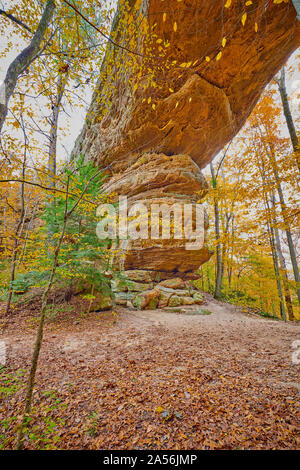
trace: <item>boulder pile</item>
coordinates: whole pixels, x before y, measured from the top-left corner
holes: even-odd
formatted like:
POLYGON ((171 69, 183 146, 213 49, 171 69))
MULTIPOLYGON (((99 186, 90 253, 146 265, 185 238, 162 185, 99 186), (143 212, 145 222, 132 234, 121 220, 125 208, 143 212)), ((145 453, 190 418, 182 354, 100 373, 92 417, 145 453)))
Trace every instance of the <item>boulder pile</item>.
POLYGON ((176 277, 160 281, 158 271, 134 270, 124 271, 124 279, 111 280, 111 286, 115 298, 116 304, 141 310, 152 310, 158 308, 175 308, 183 306, 200 305, 203 303, 203 296, 195 286, 190 281, 186 281, 180 278, 176 277))

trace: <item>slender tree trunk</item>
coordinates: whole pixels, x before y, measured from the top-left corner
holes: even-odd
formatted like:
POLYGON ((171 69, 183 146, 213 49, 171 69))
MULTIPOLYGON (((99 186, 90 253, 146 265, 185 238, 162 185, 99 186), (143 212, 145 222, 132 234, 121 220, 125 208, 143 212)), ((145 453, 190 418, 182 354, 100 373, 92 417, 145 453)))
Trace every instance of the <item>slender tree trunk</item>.
POLYGON ((14 241, 13 252, 11 262, 10 281, 9 286, 8 297, 6 305, 6 309, 5 314, 7 315, 10 310, 13 292, 13 283, 15 279, 16 267, 17 258, 18 254, 19 240, 21 232, 23 225, 25 210, 25 183, 24 183, 26 171, 26 149, 27 143, 25 140, 25 145, 24 156, 22 166, 22 181, 20 191, 20 198, 21 206, 19 218, 16 228, 14 237, 14 241))
POLYGON ((42 305, 37 333, 32 358, 29 376, 27 385, 24 412, 19 432, 16 448, 18 450, 22 449, 24 428, 29 414, 31 410, 32 397, 38 361, 43 338, 43 332, 47 302, 48 297, 53 283, 56 270, 58 263, 59 254, 66 229, 68 219, 78 206, 85 194, 90 183, 101 171, 101 170, 92 176, 85 185, 76 201, 70 210, 68 210, 69 188, 70 176, 68 176, 67 181, 65 207, 64 216, 61 234, 54 252, 54 257, 50 277, 42 299, 42 305))
MULTIPOLYGON (((224 198, 225 220, 225 222, 222 227, 223 232, 222 255, 222 278, 223 280, 225 269, 226 264, 227 266, 227 272, 228 274, 229 256, 229 234, 231 218, 233 217, 232 211, 233 209, 233 202, 232 205, 231 210, 228 209, 226 201, 226 198, 224 198)), ((221 173, 223 184, 224 191, 226 192, 226 181, 223 167, 221 167, 221 173)))
POLYGON ((210 280, 209 270, 208 265, 206 271, 207 276, 208 290, 209 293, 211 291, 211 287, 210 280))
MULTIPOLYGON (((6 231, 7 228, 6 211, 6 206, 4 206, 3 221, 3 226, 6 231)), ((0 241, 3 243, 5 254, 6 252, 7 253, 7 241, 7 237, 5 235, 4 238, 0 241)), ((7 255, 8 254, 6 254, 6 259, 7 257, 7 255)))
POLYGON ((283 65, 279 79, 275 81, 277 82, 281 98, 284 113, 292 145, 294 150, 299 171, 300 171, 300 148, 299 141, 290 108, 288 98, 286 87, 285 74, 285 68, 283 65))
POLYGON ((49 185, 51 188, 55 188, 56 180, 57 156, 57 133, 58 121, 61 103, 64 93, 66 82, 66 78, 61 75, 58 80, 57 85, 57 94, 54 101, 52 105, 52 114, 50 123, 51 125, 50 131, 48 159, 49 185))
POLYGON ((31 216, 29 223, 27 224, 26 235, 25 233, 24 243, 22 248, 22 252, 19 258, 18 262, 18 266, 21 264, 26 250, 29 234, 35 219, 36 211, 38 206, 38 202, 35 202, 35 203, 31 216))
MULTIPOLYGON (((267 220, 267 225, 272 256, 273 262, 274 270, 276 281, 280 303, 280 310, 281 318, 283 318, 285 322, 287 318, 286 313, 284 302, 283 292, 281 283, 279 266, 275 243, 274 229, 272 228, 271 223, 267 220)), ((267 200, 265 202, 267 211, 270 215, 270 209, 267 200)))
POLYGON ((231 218, 231 214, 229 214, 226 209, 225 214, 226 221, 223 227, 223 235, 222 252, 221 256, 222 262, 222 280, 224 279, 224 275, 226 264, 227 266, 227 273, 228 271, 229 260, 228 255, 229 248, 228 250, 229 240, 229 227, 231 218))
POLYGON ((271 302, 272 310, 273 317, 276 317, 276 312, 275 305, 273 297, 271 302))
POLYGON ((262 182, 264 202, 266 214, 267 230, 268 230, 269 240, 273 262, 273 264, 278 293, 280 304, 280 313, 285 322, 287 318, 285 308, 283 292, 281 284, 281 280, 278 260, 275 241, 274 229, 272 226, 272 216, 268 200, 268 189, 265 188, 268 186, 268 182, 266 179, 266 170, 262 155, 260 158, 257 154, 257 158, 260 160, 261 164, 259 167, 260 174, 262 182))
MULTIPOLYGON (((216 266, 216 276, 214 296, 216 298, 221 298, 222 277, 223 273, 222 252, 222 247, 220 241, 220 222, 218 202, 216 196, 214 196, 214 203, 215 223, 215 227, 216 249, 216 257, 217 261, 216 266)), ((214 168, 212 163, 210 163, 210 167, 212 178, 213 189, 216 190, 217 184, 215 176, 214 168)))
POLYGON ((288 317, 290 321, 294 321, 295 320, 294 316, 292 303, 290 291, 289 287, 289 283, 286 266, 284 257, 281 248, 279 233, 278 229, 274 229, 276 251, 278 256, 280 267, 281 268, 283 284, 285 300, 287 308, 288 313, 288 317))
POLYGON ((275 155, 270 145, 270 152, 268 153, 277 186, 277 190, 279 198, 282 216, 284 223, 285 231, 287 239, 293 271, 296 284, 296 288, 298 299, 300 305, 300 277, 299 270, 296 253, 288 219, 286 213, 286 206, 285 201, 278 170, 275 155))
MULTIPOLYGON (((56 185, 57 159, 57 134, 59 114, 62 100, 64 93, 66 82, 66 78, 60 75, 57 82, 57 93, 54 100, 52 104, 52 115, 50 121, 49 149, 48 152, 48 183, 50 188, 55 189, 56 185)), ((53 205, 55 208, 55 190, 49 198, 49 205, 53 205)), ((52 244, 52 232, 49 228, 48 237, 48 245, 52 244)))
POLYGON ((24 412, 22 421, 19 432, 16 450, 22 450, 24 428, 31 410, 32 397, 39 355, 43 338, 43 332, 45 317, 47 302, 48 298, 53 282, 57 266, 61 246, 65 232, 68 218, 68 202, 69 178, 68 178, 66 199, 64 217, 62 231, 55 250, 52 268, 48 284, 44 292, 42 300, 42 306, 40 314, 40 318, 33 352, 31 366, 27 386, 25 402, 24 412))
POLYGON ((204 277, 203 268, 201 265, 201 281, 202 289, 204 292, 204 277))
POLYGON ((232 276, 233 270, 233 261, 234 249, 235 233, 234 218, 235 218, 233 213, 231 221, 231 250, 230 257, 228 261, 228 277, 229 289, 231 289, 232 276))
MULTIPOLYGON (((281 247, 280 237, 278 228, 276 226, 275 219, 273 223, 274 227, 275 245, 277 254, 282 275, 283 286, 285 299, 288 315, 289 320, 292 321, 295 319, 294 316, 292 303, 290 291, 289 286, 289 282, 285 259, 281 247)), ((275 213, 276 202, 274 194, 272 194, 271 199, 273 212, 275 213)))
POLYGON ((0 135, 7 114, 9 101, 15 89, 19 77, 30 65, 34 61, 40 50, 41 44, 45 36, 48 26, 52 19, 55 7, 55 0, 47 0, 44 11, 36 31, 28 47, 25 48, 13 61, 8 68, 1 91, 0 110, 0 135), (3 100, 1 99, 3 94, 3 100))

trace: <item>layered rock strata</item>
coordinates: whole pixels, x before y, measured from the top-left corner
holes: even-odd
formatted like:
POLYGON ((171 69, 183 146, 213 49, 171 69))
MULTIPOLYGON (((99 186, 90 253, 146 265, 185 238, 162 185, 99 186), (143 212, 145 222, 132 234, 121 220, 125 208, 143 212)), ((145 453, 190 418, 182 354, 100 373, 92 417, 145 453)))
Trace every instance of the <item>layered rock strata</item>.
MULTIPOLYGON (((148 204, 153 201, 171 206, 175 202, 195 204, 202 199, 207 186, 200 171, 242 127, 266 85, 300 43, 300 25, 291 1, 278 4, 264 0, 243 1, 208 0, 130 0, 126 12, 120 4, 112 30, 113 40, 124 48, 109 46, 107 55, 103 63, 101 78, 97 86, 83 131, 77 141, 75 150, 105 168, 108 176, 105 191, 129 196, 129 206, 138 201, 148 204), (124 31, 129 24, 140 28, 145 21, 152 40, 151 50, 144 47, 143 34, 134 45, 124 31), (142 54, 142 63, 151 54, 155 74, 149 85, 149 66, 137 73, 131 63, 135 54, 142 54), (125 52, 124 47, 134 50, 132 54, 125 52), (112 56, 119 59, 112 63, 112 56)), ((181 276, 189 275, 210 257, 211 253, 207 250, 204 236, 203 245, 197 250, 187 251, 185 239, 124 240, 119 247, 124 270, 145 268, 181 276)), ((207 221, 204 217, 203 228, 207 230, 207 221)))

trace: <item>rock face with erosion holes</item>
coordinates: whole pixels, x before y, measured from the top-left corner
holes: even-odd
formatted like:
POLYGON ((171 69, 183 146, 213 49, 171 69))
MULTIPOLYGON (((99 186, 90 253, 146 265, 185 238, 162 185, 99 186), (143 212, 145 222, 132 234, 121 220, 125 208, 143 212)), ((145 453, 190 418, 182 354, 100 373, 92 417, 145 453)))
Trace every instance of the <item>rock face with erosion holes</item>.
MULTIPOLYGON (((300 43, 300 25, 291 1, 277 4, 263 0, 243 1, 172 0, 129 0, 126 11, 121 1, 113 24, 112 33, 113 42, 134 49, 133 55, 110 43, 102 68, 101 74, 84 127, 76 143, 74 154, 81 153, 101 167, 106 168, 107 178, 104 189, 109 193, 128 196, 129 207, 136 202, 164 204, 169 207, 175 203, 186 204, 200 204, 208 188, 200 170, 238 133, 266 85, 300 43), (134 26, 142 32, 142 37, 135 38, 134 26), (130 24, 130 32, 126 30, 125 24, 130 24)), ((186 250, 186 239, 171 239, 123 240, 119 248, 122 255, 122 265, 125 270, 146 269, 165 273, 172 277, 190 275, 212 255, 206 246, 205 233, 209 224, 205 215, 201 226, 204 233, 202 245, 195 250, 186 250)), ((157 302, 156 294, 152 293, 152 302, 157 302)), ((181 301, 173 299, 173 303, 181 301)))

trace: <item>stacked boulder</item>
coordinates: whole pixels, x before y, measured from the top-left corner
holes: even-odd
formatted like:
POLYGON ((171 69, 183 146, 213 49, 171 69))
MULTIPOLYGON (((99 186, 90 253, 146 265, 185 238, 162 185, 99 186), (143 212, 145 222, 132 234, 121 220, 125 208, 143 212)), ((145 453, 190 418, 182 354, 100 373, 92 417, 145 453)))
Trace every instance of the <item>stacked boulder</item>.
POLYGON ((203 296, 195 286, 190 282, 177 277, 167 279, 160 281, 161 274, 155 271, 137 270, 123 271, 124 277, 125 278, 111 281, 111 285, 115 298, 116 303, 123 306, 132 307, 141 310, 151 310, 161 308, 172 309, 183 306, 190 306, 203 303, 203 296))

